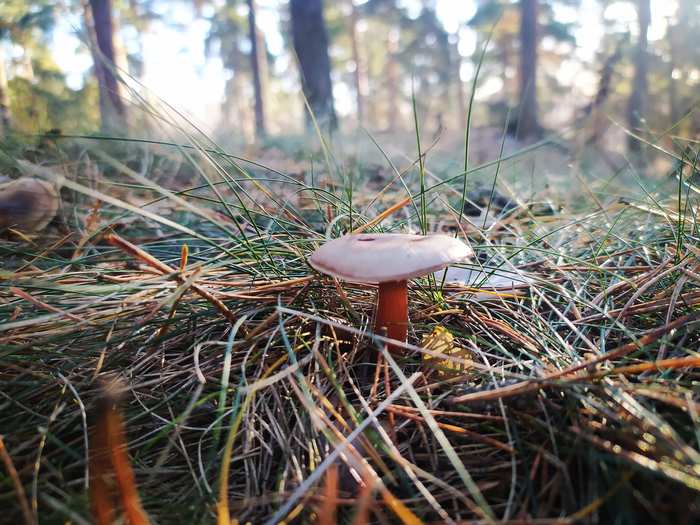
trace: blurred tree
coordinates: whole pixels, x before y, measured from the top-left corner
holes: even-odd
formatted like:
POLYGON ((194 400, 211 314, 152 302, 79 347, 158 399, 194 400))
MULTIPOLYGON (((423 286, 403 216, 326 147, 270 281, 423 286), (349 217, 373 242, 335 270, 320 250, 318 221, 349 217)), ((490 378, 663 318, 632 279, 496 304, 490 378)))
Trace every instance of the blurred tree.
MULTIPOLYGON (((637 14, 639 29, 639 33, 634 56, 634 79, 627 109, 627 121, 630 128, 633 132, 638 131, 645 112, 648 95, 648 31, 651 20, 651 11, 650 0, 637 0, 637 14)), ((641 142, 629 135, 628 140, 628 147, 630 151, 638 152, 641 148, 641 142)))
POLYGON ((518 0, 501 3, 486 1, 479 3, 475 16, 467 23, 481 33, 481 45, 476 46, 475 57, 480 54, 487 34, 493 29, 491 44, 487 51, 481 73, 484 77, 499 75, 502 85, 498 100, 491 104, 497 118, 495 123, 501 124, 506 115, 512 108, 510 131, 523 140, 533 140, 541 136, 544 130, 540 122, 541 102, 537 96, 538 90, 544 83, 548 89, 548 100, 553 99, 552 94, 561 88, 554 74, 563 60, 568 59, 576 45, 572 24, 559 22, 556 16, 555 4, 571 6, 578 4, 578 0, 518 0), (546 50, 541 49, 543 40, 547 43, 546 50), (517 69, 513 62, 517 55, 517 69), (500 73, 494 64, 500 66, 500 73))
POLYGON ((425 115, 429 114, 434 134, 441 132, 444 125, 444 116, 449 106, 454 102, 451 98, 451 89, 457 68, 454 62, 448 35, 437 15, 433 4, 429 2, 424 4, 416 20, 403 16, 400 36, 402 45, 399 57, 406 75, 411 75, 414 79, 414 86, 417 105, 425 115))
POLYGON ((254 0, 246 0, 248 8, 248 18, 250 49, 250 59, 253 82, 255 110, 255 128, 257 140, 266 137, 263 97, 259 60, 258 39, 258 32, 256 22, 255 4, 254 0))
POLYGON ((39 133, 58 128, 81 132, 93 129, 97 121, 96 89, 90 83, 78 90, 69 89, 64 74, 54 61, 50 46, 53 28, 59 7, 54 0, 6 0, 0 3, 0 50, 8 42, 13 44, 14 51, 12 59, 0 63, 6 75, 4 82, 0 77, 1 97, 6 105, 2 112, 5 133, 11 123, 12 128, 25 133, 39 133))
POLYGON ((538 0, 520 0, 520 50, 519 73, 519 96, 517 137, 524 140, 539 138, 543 132, 539 123, 538 112, 537 87, 537 65, 539 29, 538 25, 538 0))
MULTIPOLYGON (((662 122, 672 126, 674 134, 692 136, 700 129, 700 115, 694 110, 698 102, 698 84, 700 80, 700 47, 686 44, 694 40, 700 30, 700 2, 696 0, 679 0, 673 13, 665 20, 657 19, 656 24, 667 23, 664 37, 650 41, 647 34, 652 18, 649 3, 642 0, 629 0, 628 5, 636 10, 636 30, 632 35, 629 27, 612 16, 603 16, 604 36, 601 43, 602 52, 609 55, 618 41, 622 46, 621 66, 614 83, 615 88, 605 109, 607 113, 622 113, 630 130, 647 131, 663 127, 662 122), (666 102, 651 104, 651 100, 666 102)), ((629 135, 625 144, 630 152, 639 152, 641 143, 629 135)), ((603 6, 613 5, 604 0, 603 6)))
POLYGON ((264 36, 257 28, 256 13, 256 5, 254 1, 246 0, 246 9, 238 0, 226 0, 222 5, 212 4, 216 8, 209 19, 211 25, 205 41, 205 51, 206 55, 219 54, 225 69, 229 74, 225 86, 225 99, 222 104, 223 115, 222 122, 228 127, 231 121, 239 122, 238 128, 246 142, 251 142, 256 136, 259 140, 267 135, 266 106, 266 87, 269 75, 268 64, 270 57, 264 36), (246 102, 252 98, 254 102, 251 112, 251 105, 246 102))
POLYGON ((9 89, 5 67, 5 60, 2 43, 0 41, 0 138, 6 135, 7 132, 10 128, 11 122, 9 93, 9 89))
POLYGON ((135 44, 134 49, 127 53, 120 44, 119 38, 115 40, 115 47, 124 54, 124 64, 120 64, 119 56, 115 57, 119 66, 125 65, 130 75, 137 79, 143 79, 145 75, 145 68, 143 36, 151 30, 152 23, 158 20, 168 22, 158 10, 158 0, 119 0, 115 5, 115 19, 118 15, 120 28, 134 28, 130 33, 130 38, 135 44))
MULTIPOLYGON (((361 46, 365 45, 363 26, 366 26, 366 19, 358 7, 354 5, 354 0, 343 0, 339 2, 328 2, 324 8, 324 18, 329 44, 329 56, 331 63, 331 83, 343 89, 347 87, 347 92, 341 96, 347 104, 351 96, 355 104, 354 120, 358 125, 365 120, 366 114, 365 100, 363 94, 365 90, 362 84, 365 78, 364 61, 360 59, 361 46)), ((289 43, 293 48, 293 40, 290 35, 289 43)))
POLYGON ((352 56, 354 64, 353 76, 356 99, 357 119, 359 125, 364 125, 365 121, 365 104, 364 102, 366 87, 364 64, 360 56, 358 37, 358 28, 359 12, 353 0, 348 0, 350 12, 349 22, 352 56))
POLYGON ((678 61, 677 57, 679 49, 677 32, 669 20, 666 37, 668 48, 668 96, 670 123, 673 125, 678 121, 680 117, 678 97, 677 87, 677 83, 674 76, 677 69, 678 61))
POLYGON ((482 51, 487 36, 493 31, 491 35, 491 42, 481 65, 481 76, 486 77, 499 77, 502 85, 500 95, 502 100, 498 102, 507 108, 517 104, 518 89, 515 83, 517 68, 517 61, 513 59, 518 50, 520 17, 518 6, 514 4, 500 4, 496 2, 484 2, 479 4, 475 14, 467 25, 478 31, 480 38, 475 50, 474 59, 478 58, 482 51))
POLYGON ((210 18, 210 28, 205 41, 205 54, 210 55, 218 53, 222 61, 224 69, 229 73, 224 90, 225 98, 222 102, 222 120, 227 126, 234 121, 238 123, 235 130, 240 131, 246 141, 252 141, 254 129, 250 129, 247 123, 254 122, 255 116, 250 111, 250 105, 245 103, 247 86, 244 82, 244 75, 249 75, 251 66, 250 51, 246 49, 247 38, 249 34, 246 17, 237 8, 239 3, 235 0, 226 0, 213 14, 210 18))
MULTIPOLYGON (((47 33, 52 27, 54 23, 54 8, 48 0, 41 0, 33 2, 26 0, 5 0, 0 5, 0 137, 4 136, 11 126, 10 94, 3 46, 4 42, 9 40, 15 43, 29 47, 32 42, 36 41, 35 30, 42 34, 47 33)), ((28 49, 25 58, 28 64, 32 64, 28 49)))
POLYGON ((397 114, 396 109, 401 100, 398 94, 398 75, 400 74, 397 55, 398 34, 400 22, 395 0, 370 0, 360 3, 353 0, 345 0, 341 3, 328 3, 325 12, 325 19, 332 51, 332 67, 334 80, 350 86, 355 98, 355 106, 357 117, 357 123, 372 128, 384 128, 395 122, 397 114))
POLYGON ((679 0, 676 13, 668 21, 665 42, 667 46, 665 55, 667 59, 666 71, 652 71, 656 74, 661 73, 666 81, 668 97, 668 118, 676 133, 683 133, 689 136, 697 135, 700 130, 700 115, 694 109, 698 103, 698 86, 700 82, 700 46, 687 44, 697 39, 700 29, 700 0, 679 0))
POLYGON ((627 39, 619 38, 612 53, 606 54, 604 46, 600 53, 604 57, 602 65, 600 69, 598 83, 594 99, 582 108, 579 115, 580 119, 589 119, 589 129, 585 135, 584 142, 588 144, 597 144, 611 123, 603 110, 604 105, 607 101, 610 95, 614 72, 623 55, 623 45, 627 39))
POLYGON ((97 47, 92 50, 95 75, 99 86, 101 123, 102 130, 106 132, 123 131, 127 124, 127 114, 124 102, 121 96, 119 83, 115 73, 116 64, 115 59, 114 26, 111 0, 89 0, 90 9, 85 11, 87 24, 97 47))
POLYGON ((457 40, 455 35, 449 35, 437 15, 433 1, 422 2, 421 10, 414 14, 406 8, 405 3, 395 0, 369 0, 355 7, 366 26, 365 37, 360 44, 364 51, 367 92, 371 92, 372 96, 365 99, 369 123, 376 127, 392 132, 401 127, 402 122, 409 122, 412 90, 424 123, 435 133, 452 122, 461 124, 463 116, 447 108, 462 105, 459 72, 460 61, 456 46, 457 40))
MULTIPOLYGON (((337 120, 334 105, 330 69, 330 61, 328 51, 328 37, 323 12, 323 5, 322 0, 290 0, 290 8, 293 44, 299 64, 303 92, 315 117, 322 128, 333 130, 337 128, 337 120)), ((308 128, 312 122, 307 112, 306 123, 308 128)))
POLYGON ((354 87, 358 117, 358 123, 373 128, 395 129, 399 116, 399 107, 402 101, 400 86, 401 67, 399 63, 398 52, 401 17, 401 11, 397 6, 395 0, 369 0, 363 3, 353 1, 348 2, 347 8, 338 14, 339 22, 335 32, 330 17, 333 10, 328 10, 329 26, 332 37, 333 47, 336 51, 333 58, 338 71, 351 71, 352 77, 349 81, 354 87), (338 63, 338 47, 349 49, 345 56, 350 63, 338 63))

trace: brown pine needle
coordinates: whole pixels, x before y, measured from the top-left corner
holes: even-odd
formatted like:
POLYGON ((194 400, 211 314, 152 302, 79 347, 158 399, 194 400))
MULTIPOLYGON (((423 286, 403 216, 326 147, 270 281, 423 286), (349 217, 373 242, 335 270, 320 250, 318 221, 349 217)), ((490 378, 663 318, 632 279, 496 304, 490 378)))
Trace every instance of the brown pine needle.
POLYGON ((368 525, 369 519, 370 508, 373 502, 373 495, 374 491, 373 487, 369 485, 366 485, 362 487, 361 486, 360 495, 354 507, 355 514, 353 520, 352 525, 368 525))
POLYGON ((17 500, 22 513, 25 525, 33 525, 36 523, 28 502, 25 491, 11 457, 6 449, 2 435, 0 435, 0 458, 3 462, 8 475, 12 482, 17 500))
POLYGON ((336 513, 338 494, 338 466, 335 463, 326 470, 324 489, 324 497, 322 503, 319 507, 318 512, 318 525, 334 525, 336 523, 336 513))
POLYGON ((114 476, 110 463, 109 440, 108 434, 109 430, 104 413, 100 413, 91 434, 89 452, 89 465, 90 477, 89 492, 91 511, 96 525, 112 525, 116 513, 116 502, 113 494, 114 476))
POLYGON ((602 371, 586 378, 588 379, 605 375, 622 374, 637 374, 649 371, 656 371, 686 368, 695 368, 700 367, 700 357, 693 357, 674 358, 642 363, 614 368, 608 371, 602 371))
MULTIPOLYGON (((470 430, 458 426, 440 422, 437 422, 438 426, 443 429, 451 432, 465 435, 471 437, 477 441, 479 441, 504 451, 510 454, 515 453, 512 447, 497 440, 470 430)), ((424 419, 419 415, 397 410, 390 405, 387 409, 390 413, 398 415, 417 422, 424 422, 424 419)))
POLYGON ((525 380, 514 384, 488 391, 470 393, 465 395, 452 398, 452 403, 465 403, 500 399, 537 391, 550 386, 546 381, 559 379, 602 362, 622 357, 656 341, 666 334, 686 325, 694 322, 700 318, 700 312, 694 312, 669 323, 651 330, 637 340, 623 345, 602 355, 554 373, 548 374, 540 380, 525 380))
POLYGON ((184 243, 183 244, 181 248, 181 254, 179 268, 179 269, 182 274, 185 270, 187 266, 189 252, 188 245, 184 243))
MULTIPOLYGON (((105 237, 109 243, 119 248, 148 265, 164 274, 172 275, 180 283, 184 282, 183 276, 174 269, 136 246, 117 235, 112 233, 105 237)), ((196 284, 192 284, 191 289, 218 309, 226 319, 232 322, 236 321, 237 317, 222 301, 217 298, 210 292, 196 284)))
POLYGON ((90 442, 90 500, 93 517, 98 525, 111 525, 115 520, 117 501, 121 505, 126 523, 130 525, 148 525, 149 521, 141 503, 129 457, 123 422, 114 401, 112 393, 107 392, 99 407, 90 442))
POLYGON ((374 218, 366 223, 354 229, 352 232, 354 234, 360 233, 378 224, 384 220, 384 219, 411 203, 412 199, 411 197, 407 197, 389 208, 382 212, 374 218))
POLYGON ((149 521, 145 512, 142 507, 136 486, 135 478, 129 457, 122 417, 115 407, 107 408, 104 416, 106 420, 108 444, 112 463, 127 523, 131 525, 147 525, 149 521))
POLYGON ((379 491, 383 500, 400 521, 404 525, 422 525, 425 523, 419 518, 399 499, 394 496, 390 491, 383 487, 380 487, 379 491))
POLYGON ((60 315, 77 322, 82 322, 84 319, 48 304, 34 297, 28 293, 16 287, 10 287, 9 289, 14 295, 23 299, 33 304, 38 307, 60 315))

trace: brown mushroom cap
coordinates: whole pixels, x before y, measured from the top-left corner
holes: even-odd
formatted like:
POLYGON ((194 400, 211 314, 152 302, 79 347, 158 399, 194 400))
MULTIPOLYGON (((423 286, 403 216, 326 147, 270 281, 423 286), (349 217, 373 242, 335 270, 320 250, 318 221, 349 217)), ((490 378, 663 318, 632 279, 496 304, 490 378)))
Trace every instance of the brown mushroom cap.
POLYGON ((349 234, 326 243, 316 250, 309 259, 309 264, 318 271, 351 282, 375 284, 379 283, 405 280, 424 275, 441 269, 453 263, 464 261, 474 254, 471 248, 458 239, 442 235, 382 234, 349 234))
POLYGON ((0 229, 8 227, 14 227, 26 233, 33 233, 43 230, 51 221, 57 213, 60 202, 60 197, 54 186, 46 181, 30 177, 25 177, 0 184, 0 229))

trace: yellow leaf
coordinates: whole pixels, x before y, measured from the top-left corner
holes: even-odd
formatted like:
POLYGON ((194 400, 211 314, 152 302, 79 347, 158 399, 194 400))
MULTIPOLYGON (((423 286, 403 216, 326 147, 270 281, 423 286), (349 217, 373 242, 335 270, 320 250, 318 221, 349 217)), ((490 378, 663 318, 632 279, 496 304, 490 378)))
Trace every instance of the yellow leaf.
MULTIPOLYGON (((443 354, 447 356, 463 359, 470 359, 471 355, 469 351, 454 344, 454 337, 447 329, 442 326, 436 326, 431 333, 423 337, 421 344, 426 349, 443 354)), ((429 364, 438 370, 438 374, 443 375, 449 372, 462 372, 465 368, 464 364, 450 359, 423 354, 423 362, 434 361, 429 364)))

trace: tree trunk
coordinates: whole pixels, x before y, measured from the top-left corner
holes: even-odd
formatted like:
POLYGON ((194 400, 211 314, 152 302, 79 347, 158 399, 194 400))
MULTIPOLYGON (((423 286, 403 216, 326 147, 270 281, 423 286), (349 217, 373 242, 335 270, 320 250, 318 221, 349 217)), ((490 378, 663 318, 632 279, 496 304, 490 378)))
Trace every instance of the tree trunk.
POLYGON ((250 56, 251 64, 251 69, 253 78, 254 96, 255 134, 257 140, 264 139, 266 135, 264 112, 263 95, 259 62, 259 53, 265 51, 258 48, 258 34, 256 22, 255 4, 254 0, 247 0, 248 12, 249 37, 251 44, 250 56))
POLYGON ((675 34, 676 27, 670 25, 667 33, 667 37, 669 44, 668 87, 670 124, 673 126, 680 121, 680 114, 678 102, 677 85, 677 79, 672 78, 677 65, 676 57, 678 51, 675 34))
POLYGON ((350 0, 351 15, 350 20, 350 31, 352 56, 355 67, 354 74, 354 81, 356 94, 357 116, 358 123, 361 127, 365 122, 365 106, 364 101, 366 80, 364 77, 363 63, 360 57, 357 30, 358 15, 354 0, 350 0))
POLYGON ((459 114, 455 123, 456 129, 460 129, 460 128, 466 120, 467 116, 467 106, 466 104, 467 96, 461 74, 463 59, 458 50, 459 34, 457 32, 456 37, 455 51, 456 61, 455 70, 456 68, 455 79, 455 84, 458 110, 459 114))
POLYGON ((501 49, 501 76, 503 84, 503 90, 506 103, 509 107, 513 103, 514 95, 514 91, 512 83, 508 77, 509 68, 511 63, 511 56, 508 39, 500 39, 496 41, 496 46, 501 49))
POLYGON ((5 68, 5 62, 2 45, 0 42, 0 139, 6 136, 11 126, 11 120, 9 96, 7 78, 5 68))
MULTIPOLYGON (((290 0, 290 7, 293 44, 300 67, 302 89, 312 111, 322 129, 333 130, 337 128, 337 121, 334 107, 328 50, 328 38, 324 20, 322 0, 290 0)), ((305 111, 307 130, 312 123, 310 116, 305 111)))
MULTIPOLYGON (((650 8, 650 0, 637 0, 637 6, 638 14, 639 36, 635 52, 634 63, 635 70, 632 91, 628 104, 627 113, 628 126, 632 132, 636 132, 639 128, 646 108, 646 101, 648 94, 648 82, 647 78, 648 66, 648 59, 647 55, 648 41, 647 35, 651 17, 650 8)), ((641 143, 633 137, 628 137, 628 147, 629 151, 638 152, 641 148, 641 143)))
POLYGON ((91 23, 87 23, 92 30, 97 49, 93 53, 95 75, 98 80, 102 131, 122 131, 126 124, 126 109, 120 94, 119 84, 114 72, 115 64, 114 28, 112 16, 112 0, 89 0, 91 23))
POLYGON ((520 94, 518 128, 518 138, 525 139, 540 138, 541 130, 538 120, 537 89, 536 90, 537 66, 538 29, 538 0, 520 0, 520 52, 519 85, 520 94))
MULTIPOLYGON (((257 55, 258 59, 258 67, 260 76, 261 92, 261 96, 263 103, 263 108, 266 108, 269 100, 269 85, 270 73, 269 69, 267 47, 265 37, 262 31, 258 30, 256 33, 257 39, 257 47, 258 51, 257 55)), ((268 127, 269 123, 266 121, 265 130, 267 134, 269 132, 268 127)))
POLYGON ((386 84, 388 92, 388 110, 387 114, 388 122, 387 129, 394 132, 398 127, 400 115, 399 112, 400 94, 399 81, 400 69, 397 56, 399 47, 399 36, 398 29, 390 29, 387 38, 387 66, 386 84))
POLYGON ((622 57, 622 44, 618 43, 613 53, 605 60, 601 69, 598 86, 594 100, 583 108, 581 112, 581 118, 587 118, 592 117, 591 122, 591 130, 585 141, 588 144, 596 144, 603 135, 609 124, 609 120, 602 110, 603 106, 609 97, 612 80, 615 68, 617 64, 622 57))

